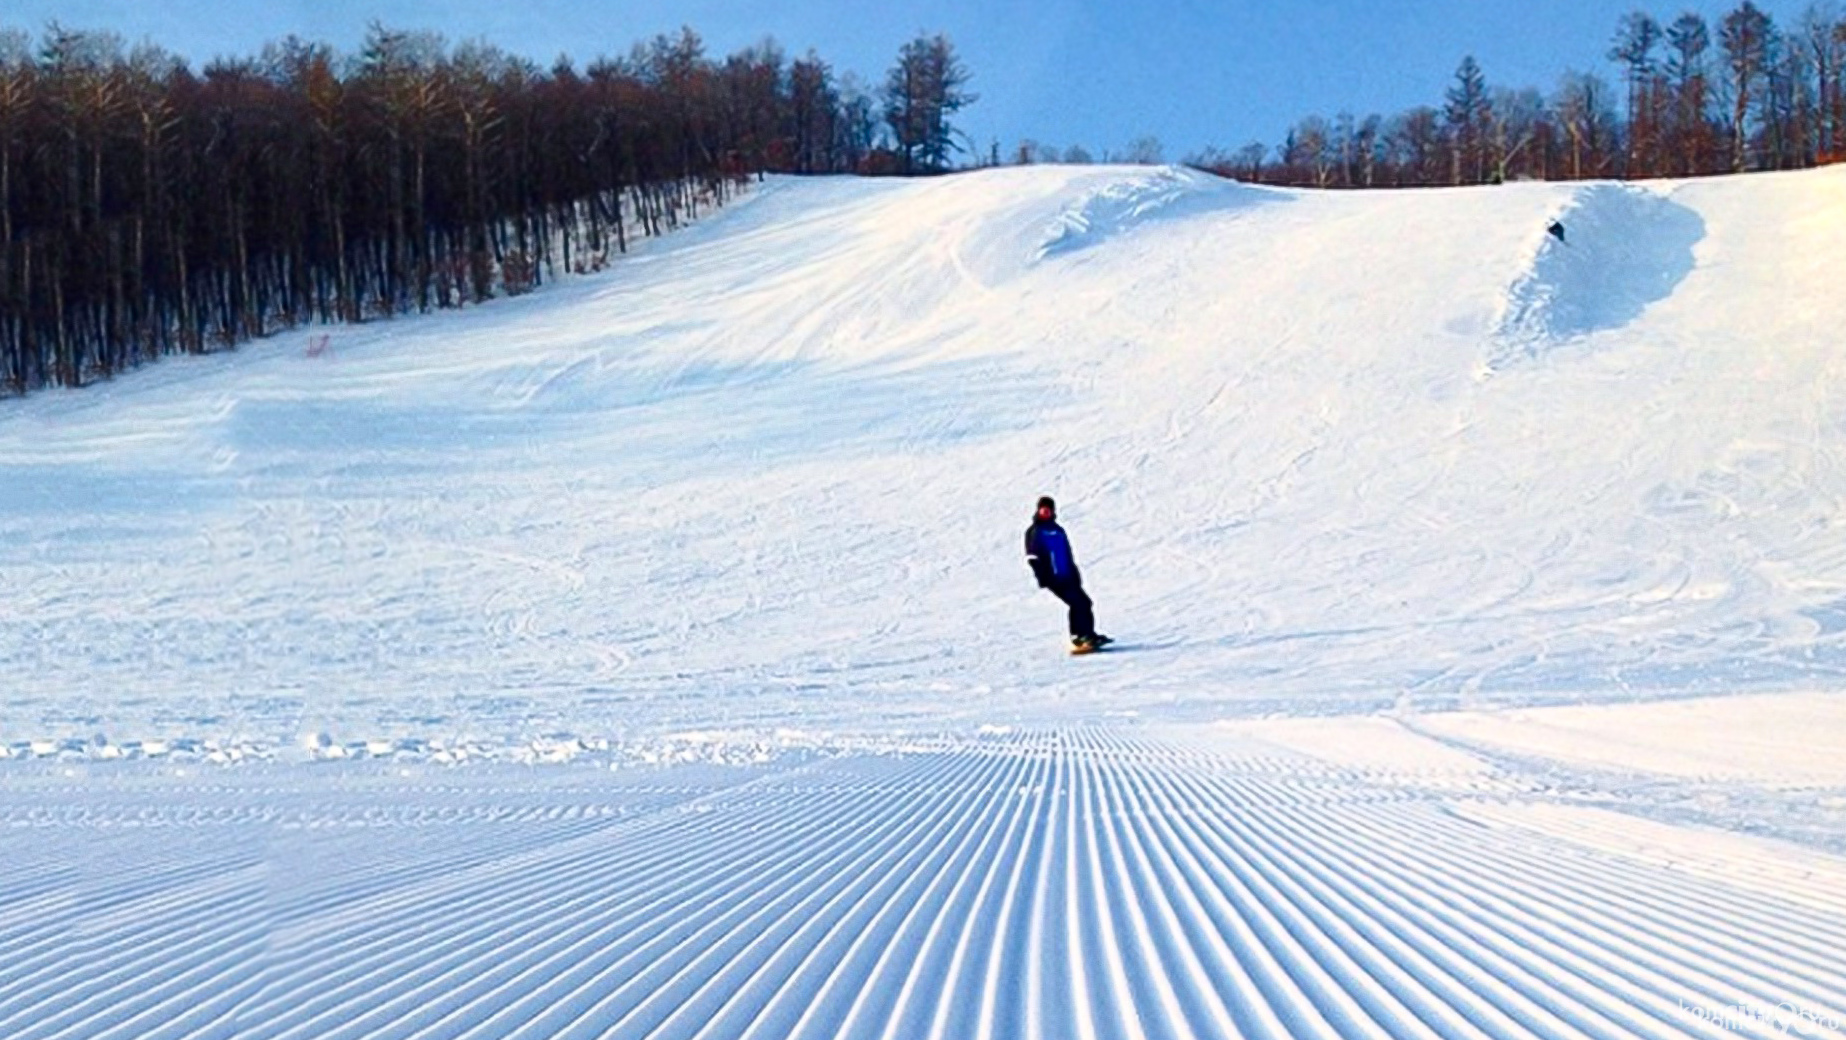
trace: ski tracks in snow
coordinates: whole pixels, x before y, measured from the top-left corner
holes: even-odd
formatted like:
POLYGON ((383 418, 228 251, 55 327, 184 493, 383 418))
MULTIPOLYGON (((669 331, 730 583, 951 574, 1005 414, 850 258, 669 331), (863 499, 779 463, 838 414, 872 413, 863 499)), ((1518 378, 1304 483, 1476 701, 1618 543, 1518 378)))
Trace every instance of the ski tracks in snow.
POLYGON ((130 1036, 802 1038, 1613 1037, 1707 1035, 1697 1009, 1790 1006, 1837 1017, 1846 1006, 1846 915, 1518 825, 1519 813, 1475 813, 1468 807, 1523 804, 1516 786, 1487 774, 1437 782, 1280 756, 1265 747, 1166 745, 1133 731, 1072 729, 844 753, 799 764, 717 772, 559 773, 561 790, 464 774, 467 792, 409 781, 383 805, 345 773, 286 773, 257 799, 229 774, 153 803, 57 806, 80 789, 52 784, 5 819, 71 856, 109 855, 113 866, 78 877, 42 869, 0 870, 0 1035, 23 1038, 130 1036))

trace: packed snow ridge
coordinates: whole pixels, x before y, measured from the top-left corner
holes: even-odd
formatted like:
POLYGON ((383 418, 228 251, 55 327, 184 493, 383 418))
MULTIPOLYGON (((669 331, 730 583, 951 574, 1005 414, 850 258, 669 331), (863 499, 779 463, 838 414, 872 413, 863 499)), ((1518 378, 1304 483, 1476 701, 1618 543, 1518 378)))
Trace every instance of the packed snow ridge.
POLYGON ((1287 199, 1287 193, 1247 187, 1194 170, 1174 167, 1156 167, 1144 173, 1113 179, 1087 192, 1060 211, 1047 228, 1034 256, 1043 259, 1088 248, 1151 222, 1180 219, 1287 199))
POLYGON ((1650 304, 1666 299, 1695 266, 1694 251, 1706 231, 1698 212, 1673 202, 1671 189, 1597 183, 1578 190, 1556 210, 1542 232, 1534 228, 1534 259, 1511 285, 1497 329, 1504 345, 1499 362, 1515 361, 1522 354, 1529 358, 1556 344, 1623 327, 1637 319, 1650 304))

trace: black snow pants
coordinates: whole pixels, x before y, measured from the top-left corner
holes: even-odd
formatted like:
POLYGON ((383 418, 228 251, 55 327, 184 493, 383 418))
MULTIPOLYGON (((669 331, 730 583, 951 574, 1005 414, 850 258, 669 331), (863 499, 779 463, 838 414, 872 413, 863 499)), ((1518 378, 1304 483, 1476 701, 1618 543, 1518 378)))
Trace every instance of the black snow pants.
POLYGON ((1095 624, 1092 601, 1082 588, 1080 579, 1055 579, 1046 587, 1069 607, 1069 630, 1073 637, 1089 637, 1094 635, 1095 624))

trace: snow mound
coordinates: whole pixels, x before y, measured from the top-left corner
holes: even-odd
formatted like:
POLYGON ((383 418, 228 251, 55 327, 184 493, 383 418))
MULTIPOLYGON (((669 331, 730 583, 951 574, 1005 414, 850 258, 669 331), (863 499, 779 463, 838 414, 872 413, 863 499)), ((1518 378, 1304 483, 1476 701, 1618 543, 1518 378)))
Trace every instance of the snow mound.
POLYGON ((1188 168, 1165 166, 1111 181, 1083 196, 1062 209, 1047 226, 1035 255, 1041 260, 1086 249, 1152 222, 1191 217, 1214 211, 1246 207, 1285 197, 1277 193, 1258 190, 1188 168))
POLYGON ((1537 228, 1531 262, 1507 290, 1496 328, 1495 367, 1538 355, 1555 346, 1632 323, 1652 303, 1666 298, 1694 268, 1694 246, 1705 236, 1705 223, 1695 211, 1654 190, 1618 184, 1595 184, 1576 191, 1549 219, 1563 229, 1563 239, 1537 228))

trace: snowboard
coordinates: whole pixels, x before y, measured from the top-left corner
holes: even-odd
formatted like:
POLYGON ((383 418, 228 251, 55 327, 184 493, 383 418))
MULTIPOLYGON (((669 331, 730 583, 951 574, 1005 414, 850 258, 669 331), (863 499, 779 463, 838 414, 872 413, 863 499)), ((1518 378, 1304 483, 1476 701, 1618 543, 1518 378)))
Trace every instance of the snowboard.
POLYGON ((1103 651, 1114 641, 1110 637, 1098 635, 1094 642, 1073 644, 1070 649, 1070 653, 1074 656, 1086 655, 1103 651))

